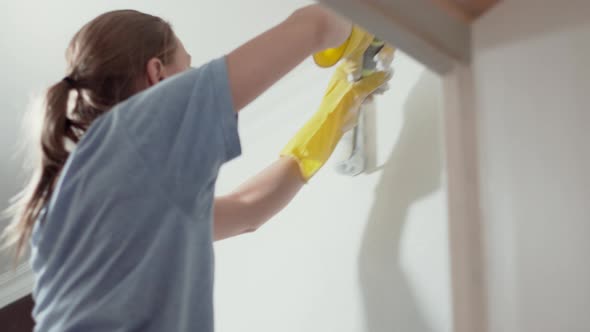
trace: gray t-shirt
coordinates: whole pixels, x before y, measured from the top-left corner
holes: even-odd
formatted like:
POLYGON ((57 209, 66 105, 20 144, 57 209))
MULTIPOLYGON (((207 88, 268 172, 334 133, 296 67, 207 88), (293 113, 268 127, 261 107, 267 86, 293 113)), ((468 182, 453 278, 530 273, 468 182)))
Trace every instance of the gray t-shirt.
POLYGON ((31 264, 37 280, 33 294, 36 304, 33 314, 37 324, 35 331, 61 332, 78 331, 213 331, 213 283, 214 261, 212 242, 212 217, 215 182, 221 165, 239 155, 241 151, 237 128, 237 116, 233 109, 225 59, 221 58, 201 67, 172 77, 114 107, 112 111, 96 120, 70 156, 51 199, 33 232, 31 264))

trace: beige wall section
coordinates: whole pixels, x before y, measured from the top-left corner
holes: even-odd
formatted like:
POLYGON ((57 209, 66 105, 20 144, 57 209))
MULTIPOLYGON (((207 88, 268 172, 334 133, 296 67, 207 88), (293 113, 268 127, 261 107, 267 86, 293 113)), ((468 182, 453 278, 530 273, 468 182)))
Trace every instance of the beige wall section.
POLYGON ((552 332, 557 331, 582 332, 590 329, 590 267, 588 263, 590 251, 590 102, 590 3, 586 0, 555 1, 547 0, 507 0, 499 4, 473 25, 473 59, 472 68, 474 107, 477 115, 480 198, 485 249, 484 266, 488 292, 488 330, 496 332, 552 332))
POLYGON ((490 9, 499 0, 429 0, 431 1, 445 10, 452 16, 458 19, 468 22, 472 21, 481 15, 486 11, 490 9))
POLYGON ((452 67, 454 61, 466 62, 470 59, 469 28, 467 23, 452 16, 431 0, 392 1, 388 0, 318 0, 327 5, 356 22, 381 38, 393 43, 398 47, 434 71, 440 74, 447 73, 452 67))

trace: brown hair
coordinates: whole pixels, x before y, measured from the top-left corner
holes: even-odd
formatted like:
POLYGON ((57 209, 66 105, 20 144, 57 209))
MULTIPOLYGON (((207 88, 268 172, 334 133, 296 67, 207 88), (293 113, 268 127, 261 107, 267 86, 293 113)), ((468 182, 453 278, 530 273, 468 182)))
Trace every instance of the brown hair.
POLYGON ((65 78, 49 88, 45 97, 44 112, 40 143, 41 151, 41 160, 36 166, 35 173, 26 189, 17 197, 15 202, 9 209, 9 213, 13 218, 13 222, 4 232, 9 244, 16 244, 16 258, 22 254, 34 226, 43 208, 50 198, 59 175, 70 153, 69 144, 76 144, 94 120, 111 109, 115 105, 143 89, 141 82, 145 77, 147 62, 156 56, 165 64, 170 63, 176 50, 176 38, 170 25, 160 18, 132 10, 119 10, 102 14, 88 23, 74 35, 66 51, 67 73, 65 78))

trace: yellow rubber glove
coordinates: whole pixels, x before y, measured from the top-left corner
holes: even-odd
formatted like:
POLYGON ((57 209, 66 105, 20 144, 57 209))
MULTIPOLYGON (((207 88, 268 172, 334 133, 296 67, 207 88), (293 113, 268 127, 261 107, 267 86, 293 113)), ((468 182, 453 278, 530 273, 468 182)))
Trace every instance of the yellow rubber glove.
POLYGON ((348 39, 340 46, 336 48, 332 48, 321 51, 313 55, 314 60, 317 65, 321 67, 330 67, 336 64, 342 59, 346 59, 355 64, 362 64, 363 55, 365 51, 369 46, 375 37, 358 26, 354 25, 348 39))
POLYGON ((349 82, 347 69, 350 65, 344 62, 336 70, 330 82, 319 109, 314 115, 298 132, 281 152, 281 156, 288 156, 297 161, 303 179, 307 182, 325 163, 329 158, 346 129, 352 127, 356 123, 359 108, 363 101, 377 89, 388 81, 390 77, 390 72, 376 72, 354 83, 349 82))

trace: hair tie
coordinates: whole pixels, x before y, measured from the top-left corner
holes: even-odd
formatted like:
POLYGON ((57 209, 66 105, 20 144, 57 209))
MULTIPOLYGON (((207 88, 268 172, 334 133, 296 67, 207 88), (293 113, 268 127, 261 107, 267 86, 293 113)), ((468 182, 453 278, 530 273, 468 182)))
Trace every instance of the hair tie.
POLYGON ((65 82, 72 87, 74 86, 75 82, 71 77, 67 76, 63 78, 64 83, 65 82))

